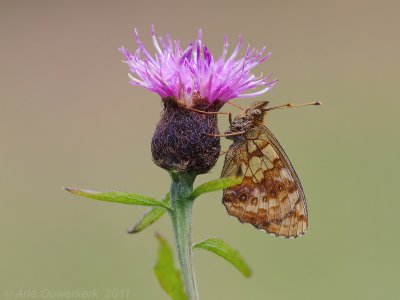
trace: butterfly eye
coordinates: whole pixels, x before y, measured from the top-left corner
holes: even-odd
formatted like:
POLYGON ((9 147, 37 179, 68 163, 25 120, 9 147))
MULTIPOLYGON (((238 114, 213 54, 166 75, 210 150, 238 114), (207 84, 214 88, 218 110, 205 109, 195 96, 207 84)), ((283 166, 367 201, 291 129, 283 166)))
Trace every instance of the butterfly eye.
POLYGON ((261 110, 258 109, 254 109, 252 113, 252 114, 257 116, 261 114, 261 110))

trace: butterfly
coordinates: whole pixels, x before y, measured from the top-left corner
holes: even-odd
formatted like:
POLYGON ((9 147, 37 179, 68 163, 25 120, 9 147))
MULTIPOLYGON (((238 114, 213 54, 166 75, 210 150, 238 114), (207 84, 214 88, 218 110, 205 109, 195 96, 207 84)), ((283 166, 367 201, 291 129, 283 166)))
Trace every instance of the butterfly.
MULTIPOLYGON (((250 108, 242 110, 240 114, 230 121, 231 125, 223 136, 233 141, 226 154, 221 177, 228 177, 237 174, 240 168, 244 178, 241 183, 235 186, 225 189, 223 193, 223 202, 228 213, 237 218, 243 223, 249 223, 256 227, 278 237, 293 238, 298 237, 306 233, 308 226, 308 215, 306 199, 300 180, 288 157, 279 142, 268 128, 264 126, 264 118, 268 110, 295 106, 290 104, 266 109, 268 101, 256 103, 250 108)), ((320 105, 318 101, 297 106, 310 105, 320 105)))

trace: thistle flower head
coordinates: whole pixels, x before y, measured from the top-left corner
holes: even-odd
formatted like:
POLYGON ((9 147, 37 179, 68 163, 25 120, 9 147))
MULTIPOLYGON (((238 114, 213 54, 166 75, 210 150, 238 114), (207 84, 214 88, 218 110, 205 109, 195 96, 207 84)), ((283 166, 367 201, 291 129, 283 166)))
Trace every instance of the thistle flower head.
POLYGON ((152 25, 152 39, 156 52, 153 57, 146 49, 140 39, 136 28, 135 33, 138 48, 132 56, 124 47, 120 48, 130 69, 129 79, 132 85, 143 87, 160 95, 162 99, 172 99, 178 103, 188 107, 195 106, 196 102, 200 100, 209 104, 213 104, 218 101, 222 103, 236 97, 251 97, 263 94, 271 88, 276 81, 262 75, 257 77, 250 72, 254 67, 266 61, 271 53, 264 54, 265 46, 260 50, 252 49, 248 46, 243 57, 239 58, 238 54, 242 47, 242 38, 239 36, 239 42, 231 55, 228 55, 228 41, 225 35, 222 55, 216 59, 203 43, 200 29, 197 40, 190 42, 186 49, 182 49, 179 40, 172 40, 168 34, 165 41, 162 37, 157 39, 152 25))

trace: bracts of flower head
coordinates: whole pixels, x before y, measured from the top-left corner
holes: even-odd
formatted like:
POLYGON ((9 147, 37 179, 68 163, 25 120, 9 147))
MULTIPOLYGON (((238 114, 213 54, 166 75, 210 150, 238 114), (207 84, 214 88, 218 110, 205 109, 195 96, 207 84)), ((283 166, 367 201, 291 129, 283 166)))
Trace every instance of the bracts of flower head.
POLYGON ((242 47, 242 37, 232 54, 228 56, 228 41, 225 35, 222 54, 216 59, 203 43, 200 29, 197 40, 190 42, 186 49, 182 49, 179 40, 173 40, 167 35, 166 39, 161 38, 157 39, 152 26, 152 39, 156 53, 152 57, 142 43, 135 28, 135 34, 138 47, 134 54, 129 53, 124 47, 120 48, 130 69, 129 79, 132 85, 143 87, 160 95, 164 104, 164 110, 152 140, 152 153, 154 162, 159 166, 167 170, 186 173, 191 172, 199 174, 208 172, 214 165, 218 158, 220 150, 220 138, 207 135, 211 133, 218 133, 216 114, 202 114, 186 108, 212 112, 216 112, 229 100, 236 97, 251 97, 260 95, 272 88, 276 81, 262 75, 258 77, 251 73, 253 68, 267 60, 271 53, 264 54, 265 46, 261 50, 251 49, 249 45, 240 59, 238 55, 242 47))

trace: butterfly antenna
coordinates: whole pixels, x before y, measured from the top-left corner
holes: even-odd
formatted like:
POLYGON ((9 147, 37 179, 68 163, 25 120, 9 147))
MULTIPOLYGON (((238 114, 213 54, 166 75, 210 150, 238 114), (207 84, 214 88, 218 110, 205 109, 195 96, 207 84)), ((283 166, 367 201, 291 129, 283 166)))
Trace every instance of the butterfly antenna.
POLYGON ((245 110, 245 109, 238 105, 232 102, 228 102, 230 101, 226 102, 226 104, 228 104, 237 108, 241 110, 245 110))
POLYGON ((279 109, 292 108, 304 106, 319 105, 323 104, 322 103, 318 101, 314 101, 316 102, 311 102, 300 104, 295 104, 289 103, 282 105, 281 105, 274 107, 268 108, 264 111, 270 111, 275 109, 279 109))

